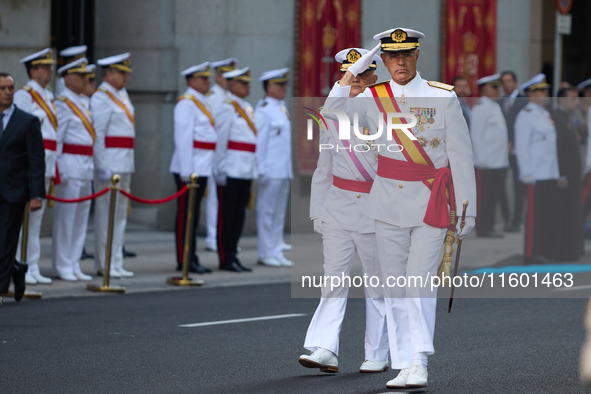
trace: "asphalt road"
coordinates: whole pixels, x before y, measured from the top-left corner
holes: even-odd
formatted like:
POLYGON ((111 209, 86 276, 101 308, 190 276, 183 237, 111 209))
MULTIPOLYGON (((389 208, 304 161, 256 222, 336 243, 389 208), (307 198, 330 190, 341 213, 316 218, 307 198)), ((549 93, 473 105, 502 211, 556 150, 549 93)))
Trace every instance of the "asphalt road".
MULTIPOLYGON (((405 390, 387 390, 385 385, 397 372, 360 375, 357 371, 363 359, 364 304, 362 299, 350 300, 342 332, 338 374, 325 374, 300 366, 296 359, 304 352, 302 345, 308 323, 318 300, 290 298, 290 285, 278 284, 123 295, 109 295, 87 298, 69 298, 5 303, 0 309, 0 393, 345 393, 405 392, 405 390), (186 324, 300 313, 306 315, 281 319, 195 327, 178 327, 186 324)), ((425 390, 407 390, 411 392, 447 393, 582 393, 587 391, 577 380, 579 350, 584 338, 583 317, 586 299, 457 299, 451 314, 447 314, 447 303, 440 299, 435 341, 436 354, 429 359, 429 387, 425 390)))

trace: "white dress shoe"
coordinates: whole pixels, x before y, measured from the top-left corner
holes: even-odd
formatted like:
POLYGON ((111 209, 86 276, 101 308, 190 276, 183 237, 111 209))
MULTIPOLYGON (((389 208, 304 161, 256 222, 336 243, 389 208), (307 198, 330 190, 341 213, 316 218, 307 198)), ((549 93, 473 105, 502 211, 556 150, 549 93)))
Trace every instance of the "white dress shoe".
POLYGON ((292 246, 291 245, 284 242, 283 241, 281 247, 283 251, 290 251, 292 250, 292 246))
POLYGON ((205 250, 208 251, 217 252, 217 245, 213 243, 206 243, 205 250))
POLYGON ((258 264, 261 265, 273 267, 279 267, 283 265, 281 261, 276 258, 272 257, 264 257, 266 258, 261 258, 258 260, 258 264))
POLYGON ((74 275, 78 280, 83 281, 90 281, 93 279, 92 276, 84 274, 85 273, 79 272, 75 272, 74 275))
POLYGON ((32 274, 25 273, 25 283, 31 285, 37 284, 37 280, 34 278, 32 274))
POLYGON ((41 275, 42 274, 32 274, 33 278, 40 284, 50 284, 52 283, 52 279, 49 278, 41 275))
POLYGON ((410 372, 410 368, 405 368, 401 370, 396 378, 391 380, 387 382, 387 388, 403 388, 407 387, 406 383, 410 372))
POLYGON ((310 355, 303 355, 299 357, 299 363, 303 366, 307 368, 319 368, 321 372, 334 373, 338 372, 338 359, 334 354, 327 350, 320 348, 314 352, 310 355))
POLYGON ((428 377, 427 368, 421 364, 412 364, 409 375, 406 381, 406 387, 410 387, 414 388, 419 387, 426 387, 427 385, 428 377))
POLYGON ((72 273, 65 273, 67 274, 63 274, 59 275, 60 278, 65 281, 73 282, 77 282, 78 280, 78 278, 72 273))
POLYGON ((291 261, 286 258, 282 256, 278 257, 275 258, 280 261, 282 267, 283 266, 290 267, 293 265, 292 261, 291 261))
POLYGON ((359 372, 366 373, 378 373, 388 371, 389 367, 389 363, 386 359, 386 361, 379 361, 365 360, 362 364, 360 368, 359 372))
POLYGON ((122 268, 117 269, 117 271, 120 275, 121 277, 125 277, 129 278, 134 276, 134 273, 130 271, 128 271, 122 268))
MULTIPOLYGON (((121 275, 118 271, 114 269, 110 269, 110 273, 109 277, 112 278, 121 278, 121 275)), ((97 273, 98 276, 103 276, 103 270, 98 270, 97 273)))

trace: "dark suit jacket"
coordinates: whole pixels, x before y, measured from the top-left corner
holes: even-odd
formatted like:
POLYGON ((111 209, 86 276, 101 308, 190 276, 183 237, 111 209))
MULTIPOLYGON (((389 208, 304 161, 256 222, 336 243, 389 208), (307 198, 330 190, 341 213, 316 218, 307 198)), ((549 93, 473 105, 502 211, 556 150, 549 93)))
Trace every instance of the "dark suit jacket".
POLYGON ((515 145, 515 134, 514 125, 518 114, 527 104, 529 102, 527 98, 519 94, 515 100, 513 104, 506 112, 504 103, 507 98, 505 98, 499 102, 503 111, 504 116, 505 116, 508 133, 508 139, 514 147, 515 145))
POLYGON ((39 119, 21 110, 16 106, 0 139, 0 199, 10 203, 25 202, 33 198, 45 198, 45 154, 39 119))

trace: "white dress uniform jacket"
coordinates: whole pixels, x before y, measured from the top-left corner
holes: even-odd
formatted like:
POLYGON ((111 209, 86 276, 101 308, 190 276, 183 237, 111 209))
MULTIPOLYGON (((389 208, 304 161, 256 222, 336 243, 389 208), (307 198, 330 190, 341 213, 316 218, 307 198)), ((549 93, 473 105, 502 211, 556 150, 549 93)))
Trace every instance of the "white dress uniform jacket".
MULTIPOLYGON (((213 173, 213 165, 215 149, 205 149, 198 147, 194 147, 195 143, 217 144, 217 134, 215 128, 210 119, 190 98, 181 98, 177 103, 174 110, 174 130, 175 150, 171 161, 170 172, 179 174, 181 178, 187 178, 194 172, 203 177, 210 177, 213 173)), ((204 95, 189 87, 184 95, 191 95, 206 108, 210 115, 213 117, 213 112, 204 95)))
POLYGON ((370 181, 375 178, 377 169, 376 151, 358 152, 352 148, 356 145, 362 145, 366 142, 355 139, 349 143, 339 140, 337 128, 332 121, 328 120, 329 130, 321 129, 320 140, 320 146, 334 145, 334 149, 322 149, 312 178, 310 208, 310 220, 319 219, 340 229, 362 233, 375 233, 374 219, 367 216, 365 212, 369 194, 350 191, 341 189, 333 185, 333 175, 343 179, 358 181, 370 181), (366 173, 367 180, 355 166, 356 161, 366 173), (351 147, 351 153, 347 150, 343 143, 351 147), (339 145, 339 152, 335 149, 339 145))
POLYGON ((123 109, 114 101, 109 96, 103 89, 110 92, 125 105, 132 114, 134 114, 134 108, 130 101, 125 88, 119 91, 106 82, 103 82, 92 96, 90 105, 97 136, 94 148, 94 154, 95 166, 97 170, 107 169, 114 173, 132 173, 135 171, 134 162, 134 149, 126 148, 110 148, 105 146, 106 137, 120 137, 135 138, 135 126, 123 109))
POLYGON ((544 108, 530 101, 518 114, 515 123, 515 148, 521 182, 532 184, 534 181, 555 180, 560 179, 557 152, 556 131, 550 115, 544 108))
POLYGON ((257 179, 256 153, 244 150, 230 149, 229 147, 233 142, 250 146, 256 149, 257 137, 245 119, 239 113, 231 102, 234 101, 240 106, 253 124, 255 123, 253 107, 248 102, 228 92, 228 98, 220 106, 215 114, 216 124, 216 128, 218 135, 216 150, 216 176, 222 178, 227 177, 241 179, 257 179))
POLYGON ((86 115, 91 122, 91 115, 89 109, 84 105, 82 96, 72 92, 69 88, 64 88, 63 95, 57 98, 55 103, 59 120, 57 137, 58 145, 58 161, 60 173, 62 179, 80 179, 89 181, 93 179, 94 162, 92 156, 67 153, 63 153, 63 148, 64 144, 75 145, 86 147, 92 147, 94 143, 93 139, 83 122, 61 98, 66 97, 86 115))
MULTIPOLYGON (((425 130, 416 135, 425 139, 424 150, 437 169, 450 166, 455 190, 456 200, 459 210, 463 200, 470 200, 466 215, 476 217, 476 193, 475 178, 472 159, 472 146, 466 122, 463 116, 455 92, 430 86, 418 73, 406 86, 397 85, 392 79, 388 82, 398 102, 402 112, 414 112, 410 109, 417 104, 421 107, 436 108, 434 123, 426 125, 425 130), (403 94, 407 98, 406 104, 399 102, 403 94)), ((431 192, 429 188, 421 182, 410 182, 393 180, 376 176, 367 204, 366 215, 383 222, 400 227, 409 227, 422 226, 431 192)), ((381 114, 368 87, 362 94, 351 100, 334 99, 328 100, 324 109, 336 108, 348 114, 359 113, 359 125, 369 125, 371 134, 378 130, 378 120, 381 114)), ((337 82, 330 93, 330 97, 349 98, 350 86, 342 87, 337 82)), ((381 147, 379 154, 392 159, 406 161, 404 155, 396 149, 389 150, 381 147)), ((386 141, 386 128, 384 124, 384 133, 375 143, 388 145, 395 144, 394 140, 386 141)))
POLYGON ((257 146, 256 150, 258 163, 258 175, 270 178, 290 179, 293 178, 291 154, 291 125, 287 110, 284 101, 269 97, 267 97, 258 103, 255 109, 255 114, 257 134, 257 146))
MULTIPOLYGON (((54 127, 47 114, 33 99, 30 93, 27 89, 31 89, 39 93, 42 98, 45 102, 50 110, 55 116, 55 108, 53 104, 54 95, 48 88, 42 88, 35 80, 30 80, 24 87, 16 91, 14 95, 14 104, 22 110, 38 117, 41 123, 41 130, 44 141, 47 145, 46 141, 50 141, 54 143, 57 139, 57 131, 54 127)), ((57 151, 45 149, 46 172, 45 174, 46 178, 51 178, 55 176, 55 166, 57 159, 57 151)))
POLYGON ((482 96, 472 108, 472 115, 470 125, 470 129, 473 151, 474 166, 483 169, 499 169, 508 168, 509 164, 508 153, 508 133, 505 119, 499 104, 487 97, 482 96))
POLYGON ((219 86, 220 85, 215 84, 210 88, 211 94, 207 98, 208 102, 215 112, 223 102, 227 99, 228 92, 219 86))

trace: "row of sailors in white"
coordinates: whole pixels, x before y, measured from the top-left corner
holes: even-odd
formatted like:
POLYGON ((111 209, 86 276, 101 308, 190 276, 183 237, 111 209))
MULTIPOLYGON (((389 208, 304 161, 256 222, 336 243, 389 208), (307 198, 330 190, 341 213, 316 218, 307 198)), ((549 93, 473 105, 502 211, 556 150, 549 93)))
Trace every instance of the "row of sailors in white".
MULTIPOLYGON (((95 65, 88 65, 85 58, 76 60, 59 69, 58 74, 67 75, 64 82, 73 89, 65 88, 57 101, 46 87, 52 76, 52 65, 56 63, 52 56, 52 50, 48 48, 22 59, 32 80, 15 93, 15 104, 20 108, 37 116, 40 120, 45 147, 46 165, 46 184, 48 193, 51 179, 59 180, 62 176, 65 182, 56 186, 56 193, 63 198, 74 198, 90 194, 90 174, 96 169, 94 184, 96 191, 109 185, 111 174, 116 172, 122 174, 121 186, 128 189, 130 175, 133 171, 133 144, 134 130, 133 107, 124 88, 130 71, 130 53, 99 60, 97 63, 105 69, 104 82, 89 102, 88 95, 94 90, 88 82, 88 76, 94 77, 95 65), (91 134, 89 128, 95 133, 97 143, 88 145, 78 139, 87 140, 91 134), (85 125, 80 116, 85 117, 89 123, 85 125), (78 129, 82 124, 85 128, 83 134, 78 129), (84 74, 85 83, 77 79, 84 74), (58 155, 61 168, 57 171, 58 155), (97 120, 92 127, 92 119, 97 120), (92 116, 88 110, 92 107, 92 116), (74 107, 80 110, 75 112, 74 107)), ((67 281, 90 280, 91 276, 81 273, 78 262, 83 246, 88 213, 89 203, 72 204, 68 207, 64 204, 56 203, 56 219, 54 223, 53 274, 67 281), (76 218, 75 224, 70 218, 76 218)), ((51 283, 50 279, 40 275, 38 264, 40 253, 39 234, 44 208, 30 215, 27 255, 28 268, 27 283, 51 283)), ((107 223, 108 197, 97 198, 97 211, 95 227, 97 233, 95 247, 97 254, 95 266, 100 274, 103 270, 107 223)), ((121 250, 125 225, 127 199, 120 197, 117 209, 114 250, 121 250)), ((111 276, 117 277, 134 275, 122 268, 122 257, 118 259, 120 253, 113 253, 111 276)), ((17 260, 22 252, 17 250, 17 260)))
MULTIPOLYGON (((288 69, 272 70, 263 74, 259 80, 271 89, 281 89, 283 96, 272 94, 259 102, 255 111, 245 99, 249 93, 250 71, 248 67, 239 70, 233 69, 221 74, 224 80, 218 78, 217 68, 235 68, 236 58, 213 63, 206 62, 183 71, 181 75, 187 77, 190 85, 175 107, 175 151, 171 162, 170 171, 179 175, 182 181, 187 182, 192 171, 208 179, 207 228, 214 222, 212 211, 218 207, 209 201, 214 200, 217 186, 226 186, 227 179, 248 180, 259 179, 259 189, 257 205, 257 219, 259 231, 259 260, 266 265, 279 266, 292 264, 283 255, 281 246, 289 188, 289 181, 292 177, 291 160, 291 132, 288 112, 282 100, 285 96, 288 69), (216 65, 216 83, 211 90, 212 94, 207 95, 209 86, 207 78, 211 75, 209 67, 216 65), (224 82, 232 84, 232 91, 227 91, 221 86, 224 82), (201 82, 192 78, 202 78, 201 82)), ((225 268, 227 254, 234 255, 235 251, 226 252, 220 251, 220 267, 225 268)), ((224 247, 221 235, 217 234, 218 242, 217 248, 224 247)), ((231 239, 231 244, 238 240, 231 239)))
MULTIPOLYGON (((412 178, 418 178, 416 167, 424 168, 420 161, 425 160, 434 171, 444 171, 450 165, 454 184, 456 201, 470 200, 465 226, 460 237, 464 237, 474 228, 475 206, 475 184, 472 157, 472 149, 467 126, 451 86, 423 80, 416 70, 419 41, 425 35, 412 29, 396 28, 374 36, 382 42, 350 66, 342 79, 335 84, 323 109, 342 110, 350 116, 359 113, 359 124, 378 131, 379 110, 375 101, 379 100, 382 105, 392 106, 391 113, 399 105, 399 112, 411 112, 413 102, 431 100, 441 115, 420 132, 420 136, 431 144, 421 144, 423 153, 407 157, 407 153, 382 151, 379 160, 386 164, 395 162, 399 169, 408 166, 409 170, 398 170, 412 178), (348 100, 355 77, 365 71, 381 47, 381 57, 393 80, 379 84, 371 90, 367 89, 356 97, 367 97, 362 101, 348 100), (379 95, 374 101, 372 90, 379 95)), ((423 221, 429 205, 430 189, 423 182, 401 180, 405 176, 381 175, 378 168, 364 211, 369 218, 374 219, 377 255, 381 276, 420 275, 435 275, 446 229, 427 225, 423 221)), ((433 343, 436 299, 429 289, 414 289, 408 294, 400 293, 398 289, 387 289, 384 294, 385 300, 384 316, 387 322, 390 353, 393 368, 402 369, 398 376, 386 385, 390 388, 419 387, 427 385, 427 356, 434 352, 433 343)), ((323 362, 336 367, 336 356, 332 359, 317 351, 310 356, 317 368, 323 362)), ((402 143, 408 140, 408 148, 414 143, 407 137, 401 138, 402 143)), ((444 218, 446 228, 448 218, 444 218)))
MULTIPOLYGON (((585 165, 583 171, 586 175, 591 173, 591 144, 587 141, 586 154, 585 165)), ((591 78, 584 81, 577 85, 578 90, 585 92, 585 97, 591 97, 591 78)), ((586 120, 587 124, 587 136, 591 135, 591 106, 587 111, 587 116, 586 120)))

